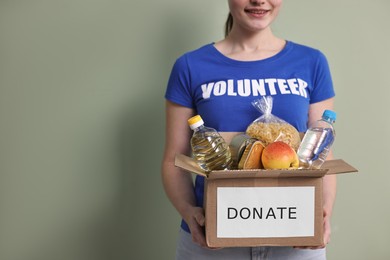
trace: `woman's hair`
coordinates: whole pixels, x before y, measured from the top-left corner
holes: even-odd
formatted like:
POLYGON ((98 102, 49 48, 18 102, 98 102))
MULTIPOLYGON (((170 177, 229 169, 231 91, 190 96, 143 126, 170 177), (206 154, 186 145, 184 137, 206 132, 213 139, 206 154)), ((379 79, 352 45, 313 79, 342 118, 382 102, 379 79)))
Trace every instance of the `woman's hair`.
POLYGON ((233 15, 232 17, 231 13, 229 13, 227 19, 225 23, 225 37, 227 37, 231 30, 233 25, 233 15))

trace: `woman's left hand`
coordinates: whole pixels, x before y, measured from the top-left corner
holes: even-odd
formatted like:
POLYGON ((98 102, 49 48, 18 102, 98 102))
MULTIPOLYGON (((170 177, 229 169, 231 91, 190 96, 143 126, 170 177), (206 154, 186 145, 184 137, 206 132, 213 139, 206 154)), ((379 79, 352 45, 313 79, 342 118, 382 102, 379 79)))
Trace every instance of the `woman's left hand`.
POLYGON ((323 237, 324 244, 320 246, 296 246, 293 248, 302 249, 320 249, 325 248, 328 243, 330 242, 331 230, 330 218, 331 218, 330 214, 324 208, 323 219, 323 226, 324 230, 323 237))
POLYGON ((330 242, 331 232, 331 225, 330 221, 331 217, 325 209, 324 211, 324 244, 323 248, 324 247, 330 242))

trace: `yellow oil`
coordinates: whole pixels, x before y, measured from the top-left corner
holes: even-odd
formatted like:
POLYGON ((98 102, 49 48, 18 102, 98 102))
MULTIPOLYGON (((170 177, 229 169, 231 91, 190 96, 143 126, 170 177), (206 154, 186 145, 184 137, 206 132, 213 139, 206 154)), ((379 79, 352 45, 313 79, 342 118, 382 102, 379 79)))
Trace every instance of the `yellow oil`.
POLYGON ((217 132, 209 131, 211 132, 206 131, 204 132, 198 132, 194 134, 191 140, 191 145, 194 159, 196 159, 201 168, 208 172, 214 170, 223 170, 228 169, 232 164, 232 159, 229 147, 221 136, 217 132))

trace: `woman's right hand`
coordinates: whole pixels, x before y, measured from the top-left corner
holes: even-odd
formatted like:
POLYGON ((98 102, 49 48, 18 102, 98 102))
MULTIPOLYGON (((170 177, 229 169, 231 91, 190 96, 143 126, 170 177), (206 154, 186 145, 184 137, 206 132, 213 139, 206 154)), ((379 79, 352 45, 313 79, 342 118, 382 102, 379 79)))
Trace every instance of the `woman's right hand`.
POLYGON ((185 221, 189 227, 192 237, 193 242, 203 247, 207 247, 205 236, 204 228, 205 222, 205 217, 203 208, 199 207, 190 207, 187 212, 186 216, 184 218, 185 221))

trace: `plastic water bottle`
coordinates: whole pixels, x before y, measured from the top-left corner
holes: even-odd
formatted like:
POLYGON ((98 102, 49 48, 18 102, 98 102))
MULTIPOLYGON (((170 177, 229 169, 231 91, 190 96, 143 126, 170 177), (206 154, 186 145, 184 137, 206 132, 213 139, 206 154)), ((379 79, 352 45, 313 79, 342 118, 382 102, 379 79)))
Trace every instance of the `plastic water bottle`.
POLYGON ((329 110, 325 110, 322 116, 322 118, 309 127, 299 147, 297 153, 302 167, 312 169, 316 169, 320 168, 326 159, 335 138, 335 131, 333 125, 336 119, 336 112, 329 110))
POLYGON ((232 161, 231 154, 229 147, 225 141, 215 129, 208 127, 204 126, 204 122, 201 117, 198 115, 189 119, 188 123, 190 127, 194 132, 191 138, 191 145, 193 158, 197 161, 200 167, 207 172, 214 170, 223 170, 228 169, 232 165, 232 161))

